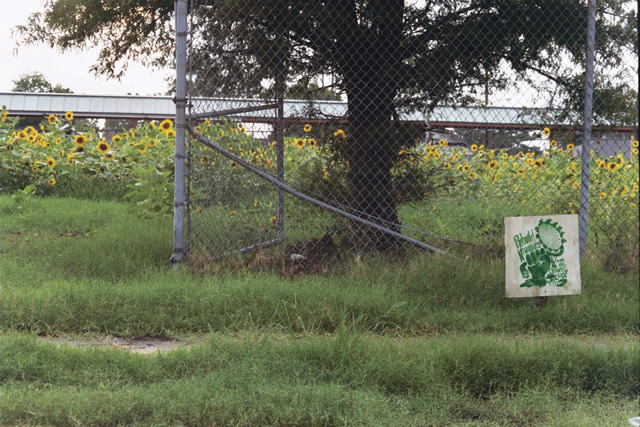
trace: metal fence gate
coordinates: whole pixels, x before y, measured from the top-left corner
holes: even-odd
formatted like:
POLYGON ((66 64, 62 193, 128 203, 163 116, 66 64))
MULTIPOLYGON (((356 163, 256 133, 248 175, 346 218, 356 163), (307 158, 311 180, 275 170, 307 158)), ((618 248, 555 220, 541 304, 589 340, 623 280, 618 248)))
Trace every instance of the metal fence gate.
POLYGON ((504 0, 500 2, 395 0, 344 0, 308 1, 286 0, 177 0, 176 5, 177 80, 176 85, 176 200, 174 260, 181 261, 184 255, 220 259, 230 255, 269 250, 317 269, 346 254, 391 251, 409 246, 454 253, 501 251, 503 216, 580 214, 583 251, 613 266, 638 266, 638 189, 637 6, 635 2, 556 1, 504 0))

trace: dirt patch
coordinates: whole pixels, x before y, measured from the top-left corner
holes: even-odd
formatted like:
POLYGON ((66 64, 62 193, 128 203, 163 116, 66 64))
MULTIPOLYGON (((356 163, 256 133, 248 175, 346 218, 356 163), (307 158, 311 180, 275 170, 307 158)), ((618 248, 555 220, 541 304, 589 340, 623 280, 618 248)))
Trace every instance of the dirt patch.
POLYGON ((151 337, 135 338, 103 337, 99 338, 93 337, 54 337, 42 336, 37 339, 43 342, 51 343, 60 346, 68 345, 68 346, 85 348, 94 347, 119 349, 133 353, 149 355, 150 354, 163 353, 180 348, 189 348, 202 343, 205 337, 193 337, 183 340, 175 340, 163 338, 155 338, 151 337))

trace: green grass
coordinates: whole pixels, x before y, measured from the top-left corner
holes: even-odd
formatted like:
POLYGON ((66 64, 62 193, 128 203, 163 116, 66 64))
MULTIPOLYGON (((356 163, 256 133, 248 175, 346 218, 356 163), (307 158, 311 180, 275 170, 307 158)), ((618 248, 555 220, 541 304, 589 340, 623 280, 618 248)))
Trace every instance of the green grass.
POLYGON ((480 421, 494 423, 556 423, 564 425, 578 415, 588 421, 621 420, 632 416, 634 402, 640 390, 637 348, 616 344, 605 347, 559 337, 541 342, 492 336, 457 336, 410 340, 362 336, 358 332, 343 329, 333 337, 278 338, 247 335, 234 338, 216 334, 205 344, 188 351, 181 350, 154 357, 127 354, 116 350, 83 350, 36 343, 34 338, 10 334, 2 340, 5 353, 10 354, 1 361, 4 396, 1 408, 6 422, 25 420, 35 423, 126 424, 147 422, 196 424, 209 423, 232 424, 330 424, 355 423, 396 425, 480 421), (603 414, 599 410, 612 407, 616 410, 603 414), (583 405, 579 409, 572 402, 575 398, 583 405))
POLYGON ((381 259, 354 264, 341 274, 304 277, 294 280, 283 280, 276 274, 239 272, 201 277, 185 270, 173 271, 168 260, 171 250, 171 219, 142 221, 129 212, 126 205, 115 202, 95 202, 52 198, 27 200, 21 215, 6 215, 10 200, 0 197, 3 240, 2 269, 2 329, 54 334, 67 333, 104 333, 126 336, 158 336, 226 330, 267 329, 282 331, 333 332, 340 323, 353 324, 366 331, 411 335, 439 332, 494 332, 517 333, 524 331, 563 333, 630 333, 638 330, 638 289, 635 274, 613 274, 583 263, 583 295, 552 298, 544 308, 537 308, 531 299, 503 299, 504 269, 503 263, 486 257, 464 261, 422 254, 402 263, 381 259))
POLYGON ((172 268, 168 260, 171 252, 171 217, 141 221, 121 202, 49 198, 27 199, 18 211, 9 197, 0 196, 1 269, 0 311, 0 379, 3 384, 0 424, 148 425, 205 424, 294 424, 439 425, 462 424, 619 425, 637 414, 640 372, 636 342, 640 323, 639 292, 636 273, 614 274, 584 261, 582 265, 583 295, 552 298, 539 309, 531 299, 504 299, 504 263, 486 256, 463 260, 418 254, 403 262, 381 259, 352 261, 330 274, 283 279, 275 273, 239 271, 206 276, 172 268), (182 336, 209 334, 209 340, 203 346, 156 356, 141 356, 116 350, 57 347, 36 342, 33 334, 51 335, 182 336))

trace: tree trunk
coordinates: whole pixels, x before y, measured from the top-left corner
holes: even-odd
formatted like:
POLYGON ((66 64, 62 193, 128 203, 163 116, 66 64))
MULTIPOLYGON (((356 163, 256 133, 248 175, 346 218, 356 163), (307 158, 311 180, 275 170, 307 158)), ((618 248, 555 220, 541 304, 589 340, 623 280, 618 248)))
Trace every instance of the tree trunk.
MULTIPOLYGON (((348 58, 342 67, 348 100, 348 116, 350 128, 350 144, 348 154, 349 165, 350 205, 356 214, 398 232, 400 224, 396 208, 396 197, 393 193, 391 170, 395 160, 397 143, 393 138, 393 117, 395 110, 393 102, 397 92, 395 75, 401 67, 399 56, 390 54, 398 51, 401 35, 403 2, 399 0, 386 0, 380 4, 378 19, 368 31, 349 35, 348 58)), ((355 224, 359 245, 370 249, 387 250, 393 246, 397 240, 385 233, 355 224)))
MULTIPOLYGON (((396 209, 396 198, 393 192, 391 172, 395 154, 392 149, 393 145, 388 139, 391 122, 391 114, 392 102, 381 87, 381 83, 365 77, 367 75, 359 74, 360 78, 355 87, 348 91, 350 134, 350 144, 348 154, 349 166, 350 206, 356 214, 395 231, 399 231, 399 221, 396 209), (373 94, 380 94, 376 98, 373 94)), ((385 250, 389 248, 393 239, 383 233, 353 224, 358 233, 357 240, 360 246, 376 249, 385 250)))

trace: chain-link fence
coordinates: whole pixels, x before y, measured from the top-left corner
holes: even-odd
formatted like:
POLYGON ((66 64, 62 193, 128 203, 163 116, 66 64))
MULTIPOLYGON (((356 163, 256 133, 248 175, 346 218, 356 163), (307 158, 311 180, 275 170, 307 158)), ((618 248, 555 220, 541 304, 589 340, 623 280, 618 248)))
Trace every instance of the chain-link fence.
POLYGON ((330 261, 359 254, 389 252, 415 247, 458 254, 502 253, 504 216, 580 214, 587 229, 587 254, 613 266, 638 268, 638 189, 637 4, 630 1, 587 2, 578 0, 427 1, 423 0, 336 0, 314 1, 282 0, 179 0, 176 6, 188 9, 188 26, 177 34, 187 40, 185 73, 177 78, 186 84, 187 246, 191 258, 211 260, 245 252, 246 257, 277 260, 286 268, 325 269, 330 261), (593 41, 595 28, 594 73, 589 69, 588 33, 593 41), (595 25, 589 25, 589 12, 594 10, 595 25))

